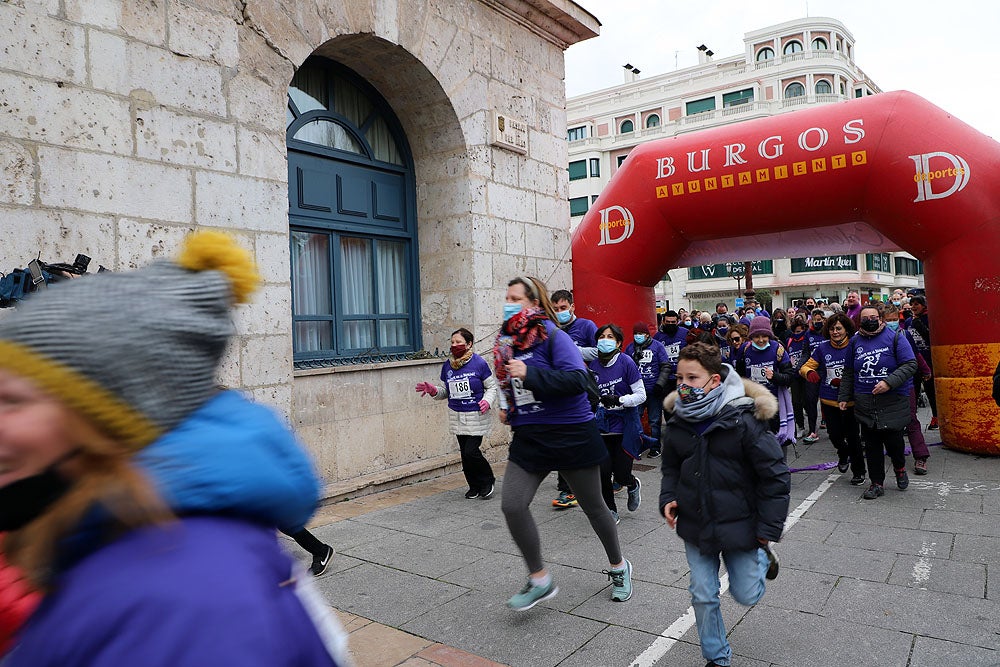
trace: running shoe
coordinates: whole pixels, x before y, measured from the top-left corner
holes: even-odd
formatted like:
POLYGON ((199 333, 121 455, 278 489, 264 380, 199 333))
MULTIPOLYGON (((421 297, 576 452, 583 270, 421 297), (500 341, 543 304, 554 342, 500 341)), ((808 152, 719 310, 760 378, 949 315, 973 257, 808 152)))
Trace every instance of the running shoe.
POLYGON ((857 486, 862 484, 865 480, 865 475, 861 474, 859 475, 854 475, 850 482, 851 484, 857 486))
POLYGON ((328 545, 324 545, 325 550, 322 556, 314 556, 310 568, 310 572, 317 577, 323 574, 327 569, 335 552, 333 548, 328 545))
POLYGON ((651 449, 649 450, 648 451, 647 458, 653 459, 654 458, 658 458, 661 454, 661 453, 660 449, 651 449))
POLYGON ((909 479, 905 467, 895 471, 896 481, 897 488, 902 491, 907 489, 909 484, 909 479))
POLYGON ((936 417, 932 417, 932 418, 929 425, 928 426, 928 430, 938 430, 939 428, 938 420, 936 417))
POLYGON ((552 580, 547 586, 534 585, 529 579, 521 591, 510 598, 507 602, 509 608, 516 611, 524 611, 531 608, 540 602, 553 598, 558 593, 558 589, 552 580))
POLYGON ((630 599, 632 595, 632 584, 631 579, 632 565, 626 558, 622 569, 603 570, 602 573, 607 575, 612 584, 612 592, 611 597, 612 601, 624 602, 630 599))
POLYGON ((845 456, 840 456, 837 467, 840 473, 846 473, 850 466, 850 462, 849 457, 845 456))
POLYGON ((873 482, 869 487, 863 494, 863 498, 867 500, 875 499, 884 495, 884 488, 882 484, 876 483, 873 482))
POLYGON ((819 441, 819 437, 816 432, 811 432, 803 438, 803 442, 807 444, 811 444, 819 441))
POLYGON ((927 462, 927 458, 923 457, 915 460, 914 465, 914 471, 916 475, 924 475, 928 474, 927 462))
POLYGON ((621 492, 624 487, 616 482, 613 482, 612 487, 613 493, 617 493, 621 492))
POLYGON ((639 479, 635 477, 635 482, 636 484, 634 488, 628 490, 627 510, 634 513, 639 507, 641 503, 641 483, 639 479))
POLYGON ((553 500, 552 503, 553 507, 557 509, 564 509, 577 506, 578 503, 574 494, 567 492, 560 492, 559 497, 553 500))
POLYGON ((465 494, 465 499, 473 499, 479 497, 480 491, 474 488, 470 488, 465 494))
POLYGON ((613 510, 611 512, 616 525, 620 525, 620 517, 618 512, 613 510))
POLYGON ((478 496, 483 499, 487 499, 491 497, 494 493, 495 489, 495 483, 490 483, 489 487, 481 490, 478 496))

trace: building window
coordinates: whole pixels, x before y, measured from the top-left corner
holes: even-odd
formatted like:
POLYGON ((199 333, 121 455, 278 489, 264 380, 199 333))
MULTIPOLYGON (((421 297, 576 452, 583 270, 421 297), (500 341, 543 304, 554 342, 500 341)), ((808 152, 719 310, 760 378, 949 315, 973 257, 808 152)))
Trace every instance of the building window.
POLYGON ((784 95, 785 98, 793 98, 803 96, 805 95, 805 90, 804 85, 798 82, 793 82, 786 87, 784 95))
POLYGON ((900 276, 916 276, 923 273, 923 268, 921 264, 918 260, 904 257, 895 257, 894 259, 896 274, 900 276))
POLYGON ((322 58, 311 58, 297 71, 288 89, 286 138, 289 170, 289 210, 293 348, 295 364, 334 363, 411 353, 419 347, 419 277, 416 254, 415 182, 412 159, 401 125, 389 106, 373 87, 349 69, 322 58))
POLYGON ((729 107, 752 102, 754 98, 754 90, 751 88, 723 94, 723 107, 729 107))
POLYGON ((786 43, 783 48, 783 55, 790 55, 802 52, 803 47, 800 41, 793 40, 786 43))
POLYGON ((660 118, 658 114, 652 114, 647 117, 645 124, 646 128, 655 128, 660 126, 660 118))
POLYGON ((590 177, 600 177, 600 158, 589 158, 589 169, 590 177))
POLYGON ((863 89, 859 88, 858 88, 854 90, 855 94, 854 97, 857 98, 861 98, 864 94, 864 93, 863 89))
POLYGON ((770 60, 774 58, 774 50, 770 47, 764 47, 757 52, 756 57, 756 62, 762 62, 770 60))
POLYGON ((825 80, 821 80, 816 82, 815 86, 815 90, 816 94, 828 94, 832 93, 832 88, 829 82, 825 80))
POLYGON ((588 197, 584 196, 585 197, 569 198, 571 218, 584 215, 587 211, 589 206, 588 203, 588 197))
POLYGON ((846 96, 846 85, 842 80, 839 85, 839 88, 840 94, 846 96))
POLYGON ((590 203, 592 204, 596 203, 597 200, 599 196, 599 195, 594 194, 596 195, 591 195, 590 199, 590 203))
POLYGON ((569 140, 570 142, 585 139, 587 135, 586 130, 587 130, 586 126, 581 126, 577 127, 571 128, 567 131, 568 142, 569 140))
POLYGON ((714 96, 686 103, 686 115, 690 116, 696 114, 714 110, 716 107, 716 102, 714 96))
POLYGON ((621 134, 625 134, 634 132, 634 124, 632 120, 626 120, 621 123, 619 132, 620 131, 621 134))
POLYGON ((617 157, 617 167, 619 167, 620 168, 622 164, 628 156, 627 154, 625 155, 621 155, 617 157))
POLYGON ((587 178, 587 164, 585 160, 576 161, 570 162, 568 170, 569 174, 569 180, 571 181, 587 178))
POLYGON ((843 41, 838 39, 836 42, 836 50, 839 51, 843 51, 843 41))
POLYGON ((816 37, 812 42, 812 49, 821 51, 828 50, 828 45, 827 41, 823 38, 816 37))

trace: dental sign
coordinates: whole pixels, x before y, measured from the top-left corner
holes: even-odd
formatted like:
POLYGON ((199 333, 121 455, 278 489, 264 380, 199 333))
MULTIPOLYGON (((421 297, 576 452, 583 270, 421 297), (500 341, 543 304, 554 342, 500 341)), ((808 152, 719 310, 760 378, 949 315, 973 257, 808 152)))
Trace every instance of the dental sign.
POLYGON ((920 202, 937 199, 943 199, 965 188, 970 178, 970 169, 968 163, 960 156, 947 152, 940 151, 916 155, 910 155, 909 158, 914 161, 916 172, 914 179, 917 189, 917 196, 914 202, 920 202))

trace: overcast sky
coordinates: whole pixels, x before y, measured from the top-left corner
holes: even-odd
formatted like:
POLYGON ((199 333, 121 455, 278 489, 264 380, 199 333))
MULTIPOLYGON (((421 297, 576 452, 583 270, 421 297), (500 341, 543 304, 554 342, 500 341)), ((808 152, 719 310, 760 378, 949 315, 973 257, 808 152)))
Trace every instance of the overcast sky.
POLYGON ((838 18, 855 37, 855 61, 883 91, 906 90, 916 93, 984 133, 1000 141, 1000 0, 735 0, 575 0, 602 22, 600 37, 571 46, 566 54, 566 84, 569 97, 623 83, 623 65, 628 62, 641 70, 642 79, 697 64, 696 46, 706 44, 718 59, 744 53, 744 33, 805 16, 838 18))

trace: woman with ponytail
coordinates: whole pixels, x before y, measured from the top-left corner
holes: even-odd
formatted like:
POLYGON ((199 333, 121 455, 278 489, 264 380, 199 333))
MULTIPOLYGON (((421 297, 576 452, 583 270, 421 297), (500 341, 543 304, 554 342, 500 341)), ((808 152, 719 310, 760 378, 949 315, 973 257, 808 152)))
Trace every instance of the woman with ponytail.
POLYGON ((494 345, 495 371, 500 389, 500 419, 513 430, 502 491, 502 509, 511 535, 526 561, 529 577, 523 589, 508 600, 509 608, 522 612, 556 595, 558 589, 543 561, 538 530, 529 507, 543 479, 552 471, 561 471, 606 551, 610 568, 604 572, 612 582, 612 601, 626 601, 632 596, 631 564, 622 557, 615 521, 602 496, 600 470, 608 455, 595 421, 588 394, 597 390, 573 340, 553 322, 554 314, 545 285, 537 278, 519 277, 508 282, 503 323, 494 345))
POLYGON ((130 273, 106 273, 62 284, 37 295, 0 323, 0 531, 9 531, 2 546, 6 557, 46 599, 25 625, 4 667, 83 667, 87 665, 202 666, 233 664, 255 667, 346 664, 345 636, 323 606, 309 576, 277 544, 276 527, 292 534, 305 526, 317 501, 318 482, 309 460, 281 419, 233 391, 217 390, 217 366, 232 331, 230 307, 247 301, 259 280, 250 257, 228 237, 215 231, 192 234, 177 261, 160 261, 130 273))

